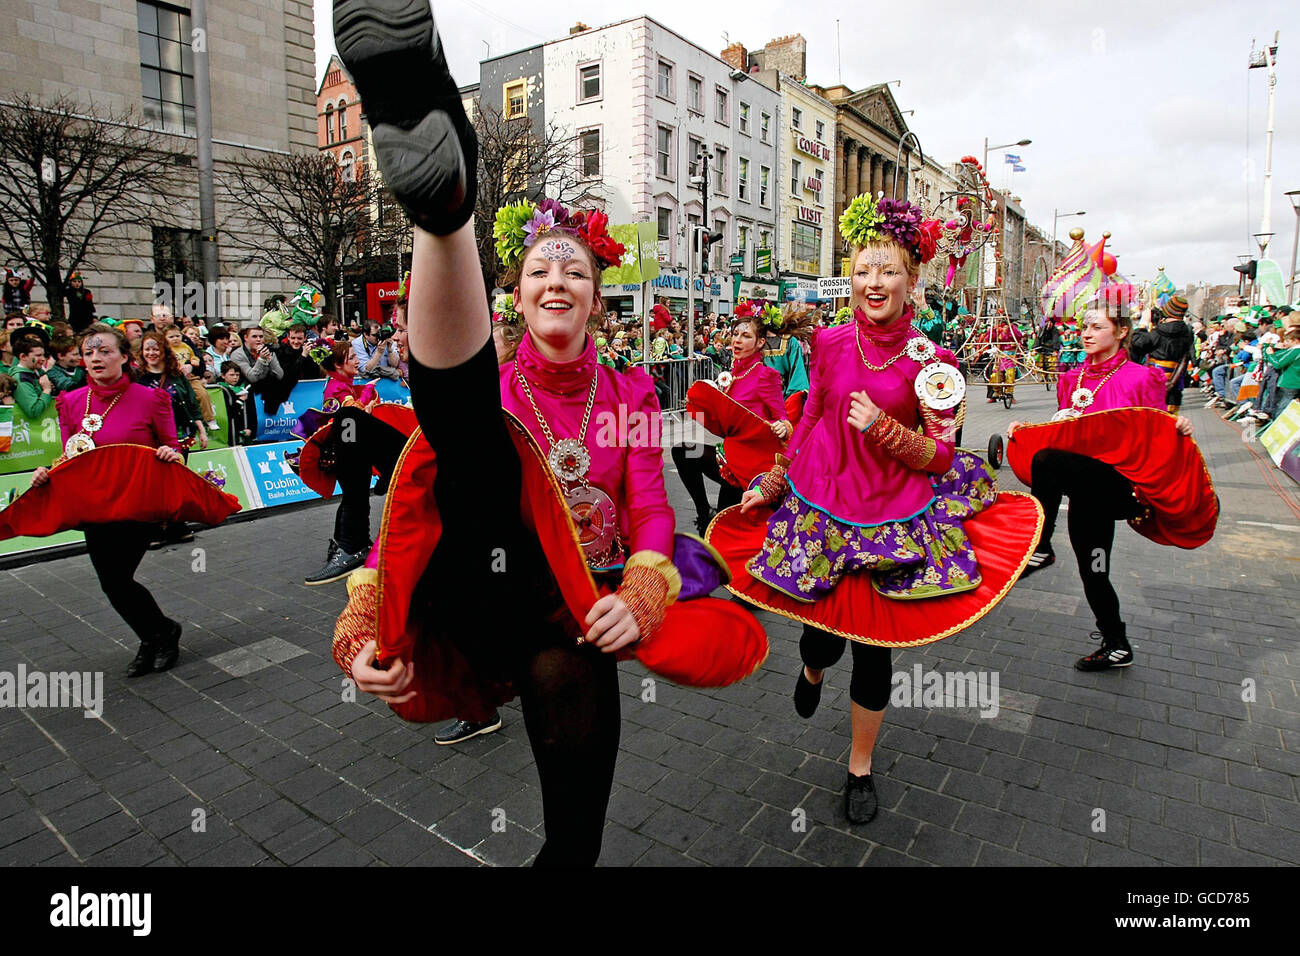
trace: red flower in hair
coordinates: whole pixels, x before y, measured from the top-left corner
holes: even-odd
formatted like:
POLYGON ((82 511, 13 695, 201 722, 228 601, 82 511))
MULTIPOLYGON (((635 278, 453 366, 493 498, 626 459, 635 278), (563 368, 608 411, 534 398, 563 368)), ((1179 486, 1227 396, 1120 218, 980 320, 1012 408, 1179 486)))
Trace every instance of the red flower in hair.
POLYGON ((619 262, 625 251, 625 246, 612 239, 607 232, 608 215, 592 209, 578 229, 578 234, 588 246, 603 268, 607 268, 619 262))

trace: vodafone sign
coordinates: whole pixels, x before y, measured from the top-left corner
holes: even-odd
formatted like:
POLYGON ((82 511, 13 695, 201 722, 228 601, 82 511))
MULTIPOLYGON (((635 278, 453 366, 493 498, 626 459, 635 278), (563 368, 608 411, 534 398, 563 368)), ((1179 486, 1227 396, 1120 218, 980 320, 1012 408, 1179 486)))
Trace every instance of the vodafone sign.
POLYGON ((386 321, 398 296, 398 282, 366 283, 366 296, 367 302, 366 317, 380 321, 386 321))

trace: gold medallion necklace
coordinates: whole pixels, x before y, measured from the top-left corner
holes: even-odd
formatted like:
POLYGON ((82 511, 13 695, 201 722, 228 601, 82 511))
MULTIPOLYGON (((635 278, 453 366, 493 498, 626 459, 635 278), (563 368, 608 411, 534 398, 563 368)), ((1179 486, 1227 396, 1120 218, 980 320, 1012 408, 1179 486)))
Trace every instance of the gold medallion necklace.
POLYGON ((101 429, 107 416, 125 393, 125 388, 117 394, 102 413, 90 413, 93 389, 88 386, 87 391, 86 405, 81 423, 81 429, 67 440, 64 447, 65 456, 71 458, 97 447, 92 436, 101 429))

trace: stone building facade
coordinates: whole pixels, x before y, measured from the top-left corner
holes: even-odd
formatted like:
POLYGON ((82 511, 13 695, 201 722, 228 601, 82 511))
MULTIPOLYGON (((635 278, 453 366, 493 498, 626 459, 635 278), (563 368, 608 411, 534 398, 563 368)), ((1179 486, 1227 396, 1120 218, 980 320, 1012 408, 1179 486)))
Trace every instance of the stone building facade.
MULTIPOLYGON (((67 95, 87 110, 133 111, 140 124, 164 130, 164 146, 173 152, 183 180, 171 206, 177 225, 124 229, 113 246, 82 270, 103 316, 147 316, 157 281, 201 281, 196 127, 194 122, 192 44, 197 41, 189 21, 190 0, 5 0, 6 28, 0 39, 0 98, 20 93, 48 101, 67 95)), ((315 96, 313 10, 310 0, 225 0, 208 6, 207 47, 210 71, 214 166, 219 178, 224 168, 256 157, 317 149, 319 124, 315 96)), ((227 240, 233 209, 218 187, 216 208, 220 280, 243 288, 240 300, 254 302, 259 315, 264 296, 292 287, 290 279, 238 264, 227 240)))

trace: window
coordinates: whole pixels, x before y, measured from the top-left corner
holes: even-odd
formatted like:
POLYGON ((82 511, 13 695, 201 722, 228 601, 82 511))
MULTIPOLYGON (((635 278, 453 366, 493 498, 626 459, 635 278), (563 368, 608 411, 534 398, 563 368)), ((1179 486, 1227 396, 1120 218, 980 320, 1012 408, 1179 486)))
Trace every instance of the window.
POLYGON ((818 168, 814 173, 815 181, 819 187, 812 190, 814 202, 820 204, 822 201, 822 190, 821 186, 824 182, 824 170, 818 168))
POLYGON ((715 166, 714 170, 715 178, 714 191, 716 195, 727 195, 728 150, 719 146, 715 146, 715 166))
POLYGON ((742 224, 739 228, 739 252, 742 256, 746 254, 749 239, 750 227, 742 224))
POLYGON ((703 114, 702 95, 702 79, 691 74, 688 79, 688 108, 693 112, 703 114))
POLYGON ((658 127, 657 140, 656 172, 659 177, 672 178, 672 144, 673 128, 662 125, 658 127))
POLYGON ((746 135, 750 135, 749 123, 750 115, 750 105, 741 101, 739 109, 739 131, 746 135))
POLYGON ((203 278, 199 231, 153 226, 152 234, 155 280, 171 286, 177 275, 181 276, 182 283, 203 278))
POLYGON ((660 242, 669 241, 671 238, 671 209, 659 207, 657 211, 658 221, 658 239, 660 242))
POLYGON ((800 161, 791 159, 791 191, 797 198, 800 193, 800 180, 802 169, 800 161))
POLYGON ((750 162, 748 158, 740 157, 738 163, 738 198, 743 201, 749 201, 748 192, 748 186, 750 162))
POLYGON ((769 190, 770 168, 766 166, 760 166, 760 173, 759 196, 760 205, 766 207, 770 205, 769 196, 769 190))
POLYGON ((144 120, 169 132, 196 133, 195 103, 190 17, 187 13, 137 0, 138 44, 140 57, 144 120))
POLYGON ((770 232, 763 230, 765 231, 760 231, 760 243, 759 248, 764 249, 771 249, 771 244, 770 240, 771 236, 770 232))
POLYGON ((340 100, 338 105, 337 116, 339 131, 339 142, 345 142, 348 138, 347 130, 346 107, 347 105, 346 100, 340 100))
POLYGON ((715 117, 716 121, 725 125, 729 125, 729 115, 728 92, 721 87, 717 87, 715 97, 715 117))
POLYGON ((656 90, 657 96, 667 99, 673 99, 673 65, 666 60, 658 60, 656 90))
POLYGON ((723 236, 722 240, 718 242, 714 248, 714 259, 712 267, 715 271, 722 271, 723 268, 725 249, 728 245, 726 237, 726 223, 721 220, 715 220, 713 232, 723 236))
POLYGON ((699 168, 699 163, 700 155, 703 150, 703 142, 691 136, 689 140, 688 160, 689 172, 689 176, 693 178, 700 175, 699 168))
POLYGON ((792 248, 794 271, 809 275, 821 275, 821 229, 804 223, 793 223, 792 248))
POLYGON ((769 143, 770 122, 771 118, 770 114, 764 112, 761 113, 760 136, 763 143, 769 143))
POLYGON ((598 178, 601 173, 600 165, 601 133, 599 128, 583 130, 580 134, 580 145, 581 149, 580 162, 580 173, 583 178, 598 178))
POLYGON ((792 108, 792 125, 794 129, 801 130, 802 128, 802 111, 798 108, 792 108))
POLYGON ((816 123, 816 140, 820 142, 824 140, 825 132, 825 125, 824 121, 818 120, 816 123))
POLYGON ((579 67, 579 102, 596 99, 601 96, 601 63, 587 64, 579 67))
POLYGON ((327 142, 330 146, 335 143, 334 107, 332 103, 327 105, 324 112, 327 142))
POLYGON ((503 90, 504 108, 507 119, 523 118, 526 114, 526 83, 522 79, 514 82, 505 84, 503 90))
POLYGON ((355 180, 355 160, 352 151, 349 149, 343 151, 340 157, 340 166, 343 180, 350 182, 355 180))

